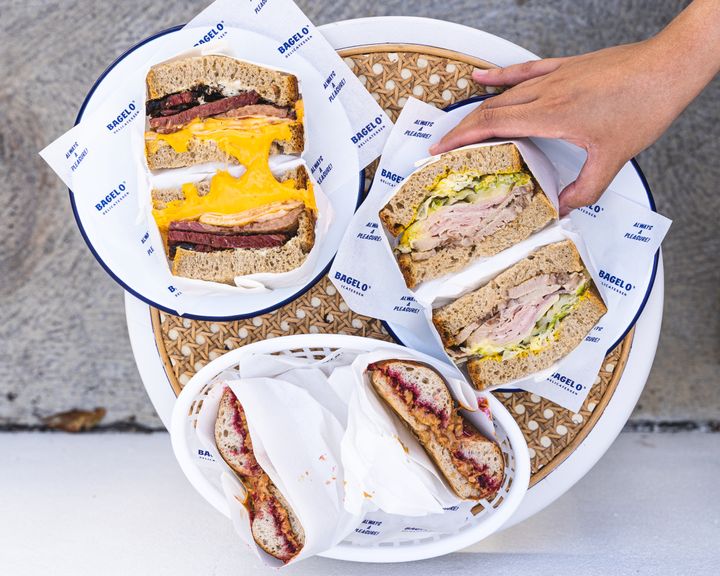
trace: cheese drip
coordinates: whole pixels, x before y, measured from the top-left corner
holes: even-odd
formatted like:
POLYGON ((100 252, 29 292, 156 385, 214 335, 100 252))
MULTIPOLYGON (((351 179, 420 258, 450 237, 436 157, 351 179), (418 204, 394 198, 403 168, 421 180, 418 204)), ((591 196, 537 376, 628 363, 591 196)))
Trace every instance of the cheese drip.
POLYGON ((187 151, 192 138, 215 141, 220 150, 235 158, 247 170, 237 179, 227 171, 221 169, 211 179, 209 193, 199 197, 195 184, 184 184, 182 188, 184 199, 171 201, 161 210, 153 209, 153 214, 161 233, 166 234, 171 221, 195 219, 208 212, 231 214, 272 203, 293 200, 301 201, 312 210, 317 210, 311 182, 307 183, 307 189, 296 189, 296 183, 292 178, 280 183, 270 171, 268 160, 272 143, 278 140, 288 140, 291 136, 291 125, 301 121, 303 112, 302 101, 296 103, 297 120, 258 117, 238 118, 217 118, 197 119, 176 132, 168 134, 146 132, 146 145, 149 152, 158 146, 158 141, 164 141, 179 153, 187 151))

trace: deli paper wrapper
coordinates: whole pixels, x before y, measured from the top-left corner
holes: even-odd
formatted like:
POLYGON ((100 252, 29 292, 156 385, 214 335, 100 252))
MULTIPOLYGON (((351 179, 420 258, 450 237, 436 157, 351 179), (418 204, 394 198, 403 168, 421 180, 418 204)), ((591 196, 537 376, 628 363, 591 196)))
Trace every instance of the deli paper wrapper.
MULTIPOLYGON (((277 377, 244 378, 240 373, 227 371, 219 376, 204 403, 198 419, 197 433, 201 442, 223 468, 222 481, 235 529, 243 541, 269 566, 283 566, 282 562, 264 552, 252 538, 249 514, 244 505, 245 491, 242 484, 218 454, 213 433, 220 398, 226 385, 230 387, 244 408, 256 459, 291 506, 305 532, 305 546, 292 563, 331 548, 346 537, 361 521, 363 517, 350 515, 343 506, 344 484, 340 446, 344 430, 332 407, 332 391, 328 389, 326 376, 320 369, 287 368, 277 377), (324 390, 322 404, 314 391, 324 390)), ((253 357, 256 371, 261 371, 264 356, 253 357)))
MULTIPOLYGON (((366 368, 371 363, 387 359, 419 360, 413 353, 400 353, 396 350, 380 348, 372 352, 358 355, 351 365, 335 369, 330 378, 331 385, 337 390, 340 385, 346 395, 348 410, 347 427, 342 443, 342 455, 346 487, 345 508, 353 515, 364 514, 364 519, 349 538, 353 542, 378 544, 392 540, 414 540, 419 535, 454 533, 472 514, 471 509, 478 503, 460 500, 449 488, 435 465, 414 436, 387 405, 376 394, 366 375, 366 368)), ((446 379, 452 395, 463 409, 461 413, 486 437, 493 439, 495 434, 492 417, 483 394, 477 395, 464 379, 455 378, 453 367, 434 360, 433 365, 446 379)))
MULTIPOLYGON (((214 33, 216 38, 222 38, 222 27, 233 27, 258 32, 277 40, 276 49, 290 68, 294 59, 302 58, 312 63, 321 75, 323 92, 328 105, 342 107, 350 120, 350 131, 344 136, 350 139, 357 150, 361 170, 380 155, 392 126, 390 119, 317 28, 292 0, 251 0, 245 3, 234 0, 217 0, 189 22, 188 26, 206 26, 209 42, 214 40, 208 36, 214 33)), ((342 172, 343 161, 330 149, 324 149, 318 153, 307 155, 313 174, 330 192, 336 186, 324 180, 332 179, 340 183, 348 176, 342 172)), ((312 129, 311 135, 338 129, 319 121, 312 129)))
MULTIPOLYGON (((539 246, 567 238, 575 242, 609 310, 577 349, 547 370, 511 384, 547 398, 572 411, 578 411, 594 382, 606 352, 621 336, 641 304, 644 294, 633 288, 643 284, 653 267, 655 255, 670 225, 670 220, 609 190, 595 205, 574 211, 570 217, 554 223, 540 233, 496 256, 477 260, 463 271, 422 284, 415 292, 407 288, 391 251, 395 240, 387 234, 379 220, 378 212, 413 170, 437 159, 426 157, 429 146, 436 142, 476 106, 465 106, 447 113, 411 97, 403 109, 389 137, 368 197, 358 211, 347 231, 331 269, 330 276, 351 309, 359 313, 402 325, 410 330, 427 330, 432 309, 476 288, 539 246)), ((559 192, 563 186, 551 161, 530 140, 513 140, 551 202, 556 206, 559 192)), ((449 360, 435 332, 435 344, 427 349, 434 356, 449 360)), ((469 147, 497 144, 499 140, 469 147)))
MULTIPOLYGON (((305 87, 306 90, 320 90, 327 108, 338 108, 348 117, 349 126, 333 125, 331 131, 321 119, 314 123, 310 121, 307 128, 313 146, 304 153, 313 174, 329 195, 351 177, 347 170, 354 165, 329 146, 323 145, 329 132, 342 131, 342 137, 351 142, 357 151, 361 170, 380 155, 393 123, 317 28, 292 0, 253 0, 245 3, 232 0, 217 0, 191 20, 184 28, 195 31, 185 44, 177 44, 171 35, 163 37, 158 43, 161 48, 139 70, 193 48, 210 53, 216 52, 214 45, 229 39, 231 29, 254 32, 276 41, 272 53, 264 54, 256 61, 267 66, 293 71, 295 61, 310 62, 319 75, 319 86, 305 87)), ((145 74, 139 73, 140 82, 127 75, 110 90, 112 94, 97 113, 84 116, 82 122, 43 150, 41 155, 73 191, 73 175, 90 160, 88 145, 95 131, 88 133, 82 126, 87 123, 95 122, 107 132, 108 121, 119 120, 118 129, 137 121, 142 114, 145 97, 145 74)))
POLYGON ((110 94, 93 113, 85 115, 80 123, 43 150, 41 155, 71 189, 88 236, 94 239, 93 248, 100 259, 121 278, 133 278, 132 284, 153 301, 167 303, 169 293, 173 308, 180 314, 186 310, 185 295, 196 297, 221 291, 250 292, 304 284, 312 279, 318 251, 332 219, 331 195, 361 168, 378 156, 392 124, 374 100, 329 44, 294 3, 288 0, 242 3, 220 0, 209 7, 189 23, 181 33, 165 36, 157 45, 159 50, 142 65, 124 71, 122 82, 106 92, 110 94), (153 176, 146 170, 144 158, 144 131, 145 75, 151 65, 190 51, 205 54, 224 54, 238 58, 237 50, 244 49, 256 37, 269 47, 254 60, 264 65, 297 73, 306 104, 306 146, 303 159, 314 181, 319 210, 315 247, 301 267, 288 273, 244 276, 236 280, 237 287, 205 282, 172 276, 166 261, 164 248, 148 208, 153 176), (296 72, 312 66, 312 75, 296 72), (333 130, 327 130, 327 121, 332 122, 333 130))

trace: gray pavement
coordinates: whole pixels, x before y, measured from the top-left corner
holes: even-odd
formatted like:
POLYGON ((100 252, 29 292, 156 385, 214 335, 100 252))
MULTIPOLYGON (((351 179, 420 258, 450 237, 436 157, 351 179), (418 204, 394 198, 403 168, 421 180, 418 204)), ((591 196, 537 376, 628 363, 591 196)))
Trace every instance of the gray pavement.
MULTIPOLYGON (((42 416, 73 408, 107 407, 106 423, 133 423, 157 428, 160 424, 146 396, 133 361, 124 320, 122 291, 91 257, 74 223, 65 188, 36 153, 71 126, 84 95, 104 68, 132 44, 161 29, 185 22, 205 6, 206 2, 129 0, 122 2, 10 0, 2 4, 0 62, 4 80, 0 88, 0 196, 4 234, 0 264, 0 425, 37 425, 42 416)), ((720 421, 720 269, 717 265, 720 242, 716 221, 720 200, 716 190, 720 177, 720 105, 720 82, 716 79, 659 141, 639 159, 655 195, 659 210, 675 221, 664 247, 666 278, 666 316, 655 366, 633 417, 638 421, 720 421)), ((419 2, 357 0, 353 2, 298 2, 316 24, 360 16, 411 15, 435 17, 474 26, 505 37, 543 56, 568 55, 644 38, 662 28, 685 3, 672 0, 455 1, 419 2)))

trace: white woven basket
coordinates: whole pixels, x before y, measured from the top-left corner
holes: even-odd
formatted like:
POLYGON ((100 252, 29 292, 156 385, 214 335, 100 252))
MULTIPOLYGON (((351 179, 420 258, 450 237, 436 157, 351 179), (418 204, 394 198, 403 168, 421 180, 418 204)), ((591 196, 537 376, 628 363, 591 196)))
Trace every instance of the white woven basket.
MULTIPOLYGON (((437 365, 441 364, 437 359, 388 342, 362 337, 342 335, 312 334, 280 337, 253 343, 225 354, 206 365, 187 383, 178 398, 173 411, 171 426, 171 435, 174 452, 184 473, 201 495, 220 512, 229 517, 229 511, 220 482, 221 468, 201 446, 195 432, 196 419, 204 398, 212 387, 212 380, 225 369, 234 368, 249 354, 274 353, 318 360, 323 359, 339 348, 367 352, 380 348, 396 348, 399 352, 416 356, 418 360, 437 365)), ((492 501, 479 501, 481 510, 461 525, 452 534, 436 535, 372 545, 344 541, 321 556, 351 561, 372 562, 397 562, 423 559, 453 552, 482 540, 499 529, 517 509, 528 487, 530 472, 528 449, 520 428, 505 407, 489 394, 489 403, 493 416, 498 442, 504 454, 506 464, 504 484, 492 501)))

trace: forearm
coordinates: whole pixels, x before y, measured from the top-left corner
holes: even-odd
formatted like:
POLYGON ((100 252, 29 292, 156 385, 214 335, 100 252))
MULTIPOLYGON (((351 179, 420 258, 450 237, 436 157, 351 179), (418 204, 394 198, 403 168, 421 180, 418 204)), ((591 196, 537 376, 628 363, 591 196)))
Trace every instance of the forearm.
POLYGON ((703 89, 720 70, 720 0, 695 0, 662 31, 649 40, 614 47, 578 56, 540 60, 474 74, 473 78, 481 84, 513 87, 481 104, 430 150, 433 154, 493 137, 538 137, 563 139, 587 150, 587 159, 576 180, 564 189, 560 198, 562 212, 596 201, 625 162, 655 142, 685 108, 703 89))
POLYGON ((720 0, 695 0, 684 10, 664 29, 654 37, 647 41, 657 59, 655 63, 664 69, 669 82, 674 84, 673 90, 680 111, 685 108, 720 71, 720 0))

